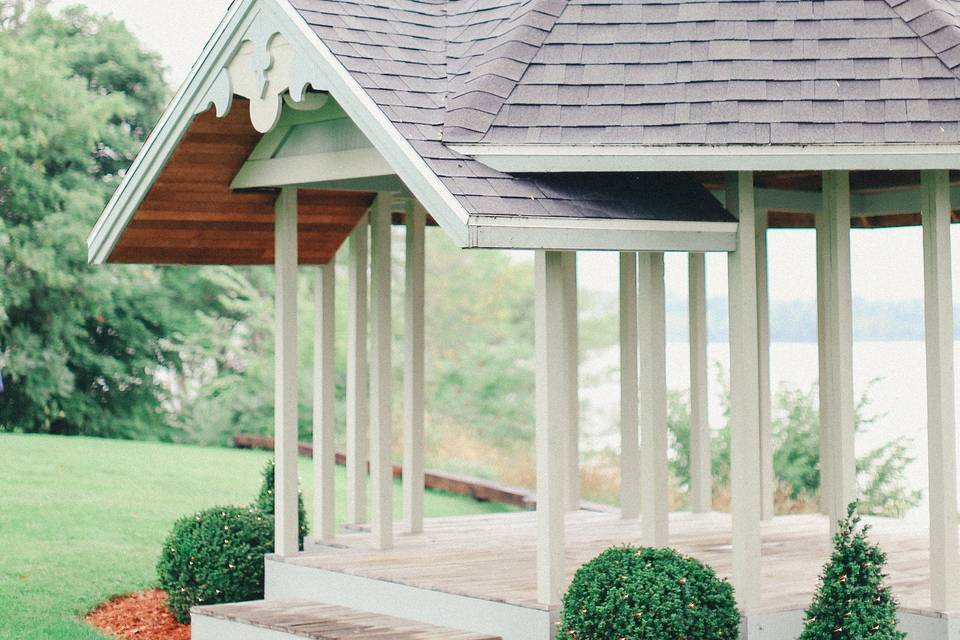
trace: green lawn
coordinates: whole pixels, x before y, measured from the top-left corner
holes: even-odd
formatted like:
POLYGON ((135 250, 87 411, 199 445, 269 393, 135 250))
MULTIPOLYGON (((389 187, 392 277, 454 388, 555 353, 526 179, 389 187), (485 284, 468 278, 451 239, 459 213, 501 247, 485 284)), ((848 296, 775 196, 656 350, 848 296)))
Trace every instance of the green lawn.
MULTIPOLYGON (((77 618, 109 597, 155 585, 154 569, 160 546, 174 520, 195 510, 221 504, 247 504, 255 497, 260 481, 260 471, 269 453, 136 442, 38 436, 0 435, 0 639, 103 639, 77 618)), ((462 497, 428 492, 425 507, 427 516, 479 513, 508 510, 502 505, 476 502, 462 497)), ((309 460, 300 460, 300 470, 308 512, 311 504, 312 486, 309 460)), ((338 514, 343 506, 343 469, 338 467, 338 514)), ((401 504, 398 492, 393 503, 401 504)))

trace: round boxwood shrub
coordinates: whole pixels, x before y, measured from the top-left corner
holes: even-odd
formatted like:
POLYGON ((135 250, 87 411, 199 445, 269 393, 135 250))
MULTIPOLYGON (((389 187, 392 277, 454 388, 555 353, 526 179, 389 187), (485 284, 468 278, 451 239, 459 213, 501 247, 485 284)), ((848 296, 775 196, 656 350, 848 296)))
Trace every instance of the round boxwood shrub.
MULTIPOLYGON (((252 506, 258 509, 264 514, 273 517, 275 512, 275 500, 274 489, 275 483, 275 462, 272 458, 267 461, 262 472, 262 481, 259 493, 252 506)), ((298 495, 298 535, 299 549, 303 550, 305 537, 309 532, 303 500, 302 489, 298 495)))
POLYGON ((695 640, 734 639, 738 637, 740 618, 731 586, 727 581, 719 579, 712 569, 694 559, 685 557, 670 549, 622 547, 609 548, 578 570, 564 598, 558 640, 695 640))
POLYGON ((190 620, 189 610, 191 606, 261 599, 263 595, 264 571, 264 555, 272 552, 273 538, 273 518, 266 516, 257 508, 228 506, 212 508, 181 519, 176 522, 163 547, 157 569, 161 585, 168 595, 168 605, 175 618, 185 624, 190 620))

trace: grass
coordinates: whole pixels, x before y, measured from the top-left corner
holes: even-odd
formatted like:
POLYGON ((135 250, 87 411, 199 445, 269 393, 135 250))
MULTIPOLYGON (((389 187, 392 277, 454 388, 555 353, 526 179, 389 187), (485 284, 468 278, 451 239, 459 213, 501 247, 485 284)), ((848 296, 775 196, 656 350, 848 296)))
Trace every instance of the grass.
MULTIPOLYGON (((0 435, 0 638, 88 640, 104 638, 78 618, 110 597, 155 585, 155 565, 162 542, 175 519, 206 507, 223 504, 246 504, 254 499, 260 483, 260 472, 270 453, 150 443, 27 435, 0 435)), ((503 505, 477 502, 460 496, 428 492, 424 508, 427 516, 468 514, 508 510, 503 505)), ((309 460, 299 461, 308 513, 313 492, 309 460)), ((343 515, 343 468, 338 468, 338 517, 343 515)), ((396 484, 394 505, 401 505, 396 484)))

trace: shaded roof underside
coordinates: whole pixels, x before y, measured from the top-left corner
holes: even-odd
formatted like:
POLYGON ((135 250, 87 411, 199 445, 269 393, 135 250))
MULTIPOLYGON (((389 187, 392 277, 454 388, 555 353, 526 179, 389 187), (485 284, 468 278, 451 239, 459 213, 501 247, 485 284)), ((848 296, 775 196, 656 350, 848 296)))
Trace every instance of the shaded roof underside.
MULTIPOLYGON (((227 116, 219 119, 209 110, 196 118, 122 235, 110 258, 110 262, 170 264, 234 264, 241 265, 272 264, 274 260, 274 206, 277 196, 275 189, 243 192, 231 190, 230 183, 261 137, 250 124, 249 113, 244 104, 236 104, 227 116)), ((329 261, 372 203, 373 194, 347 191, 300 190, 298 205, 299 257, 300 264, 322 264, 329 261)))

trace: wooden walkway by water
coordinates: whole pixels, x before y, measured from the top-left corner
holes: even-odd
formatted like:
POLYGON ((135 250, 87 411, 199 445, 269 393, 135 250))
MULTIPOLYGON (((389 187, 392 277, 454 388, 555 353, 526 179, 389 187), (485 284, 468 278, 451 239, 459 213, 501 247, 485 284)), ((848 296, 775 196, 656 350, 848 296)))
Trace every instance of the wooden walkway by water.
MULTIPOLYGON (((321 546, 288 562, 423 588, 533 608, 543 608, 536 603, 535 564, 536 525, 534 512, 478 516, 428 519, 423 535, 397 533, 395 549, 380 552, 369 548, 368 534, 356 533, 339 536, 335 546, 321 546)), ((831 545, 826 517, 812 514, 779 517, 762 525, 763 551, 763 610, 773 611, 806 608, 814 591, 821 567, 829 557, 831 545)), ((873 529, 872 537, 889 553, 889 581, 905 610, 929 611, 927 527, 890 519, 867 518, 873 529)), ((576 568, 609 546, 623 543, 640 544, 640 522, 621 520, 617 514, 580 511, 566 515, 566 567, 569 580, 576 568)), ((728 514, 715 513, 702 515, 679 513, 671 515, 671 546, 711 565, 721 576, 728 577, 732 571, 731 522, 728 514)))

